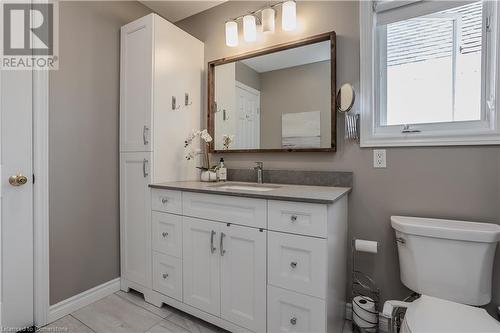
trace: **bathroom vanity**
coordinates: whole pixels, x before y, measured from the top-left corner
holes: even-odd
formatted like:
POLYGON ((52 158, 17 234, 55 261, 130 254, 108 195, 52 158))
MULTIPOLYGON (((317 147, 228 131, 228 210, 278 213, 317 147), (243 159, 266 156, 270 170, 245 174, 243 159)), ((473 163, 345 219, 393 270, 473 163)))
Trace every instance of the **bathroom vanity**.
POLYGON ((151 223, 143 225, 152 240, 150 244, 139 239, 133 242, 148 247, 152 268, 150 273, 151 289, 122 277, 121 290, 135 289, 143 293, 147 302, 160 306, 164 303, 231 331, 274 332, 340 332, 344 323, 347 234, 347 195, 351 188, 338 187, 235 183, 171 182, 151 185, 151 223))
MULTIPOLYGON (((263 180, 269 183, 286 183, 300 179, 302 184, 316 184, 320 186, 237 183, 204 183, 187 181, 198 178, 198 161, 185 159, 184 142, 193 129, 200 129, 201 90, 204 67, 203 43, 157 15, 150 14, 121 28, 120 175, 120 212, 121 290, 133 289, 143 293, 146 301, 157 306, 167 304, 233 332, 341 332, 344 320, 345 306, 347 232, 347 197, 352 181, 345 187, 336 187, 341 183, 331 182, 331 173, 312 175, 310 171, 263 172, 263 180)), ((277 145, 262 151, 335 151, 336 138, 335 77, 335 33, 331 32, 240 57, 231 60, 250 60, 250 56, 274 54, 286 58, 290 52, 300 52, 307 60, 311 54, 320 54, 323 93, 282 119, 280 114, 275 120, 277 128, 284 126, 285 132, 272 127, 269 133, 289 133, 273 138, 277 145), (315 119, 306 130, 302 130, 304 119, 315 119), (308 113, 298 112, 303 109, 314 110, 308 113)), ((242 84, 235 83, 239 77, 224 77, 223 72, 244 66, 226 60, 209 63, 208 128, 217 143, 211 143, 212 151, 224 152, 261 151, 268 139, 257 140, 260 129, 253 120, 260 110, 257 106, 238 115, 233 104, 233 88, 230 95, 220 84, 231 81, 231 87, 245 90, 242 84), (242 137, 237 133, 254 133, 242 137)), ((293 79, 300 83, 301 76, 294 72, 293 79)), ((300 84, 300 91, 315 91, 300 84)), ((262 88, 263 102, 269 91, 262 88)), ((284 97, 274 96, 270 99, 284 101, 284 97)))

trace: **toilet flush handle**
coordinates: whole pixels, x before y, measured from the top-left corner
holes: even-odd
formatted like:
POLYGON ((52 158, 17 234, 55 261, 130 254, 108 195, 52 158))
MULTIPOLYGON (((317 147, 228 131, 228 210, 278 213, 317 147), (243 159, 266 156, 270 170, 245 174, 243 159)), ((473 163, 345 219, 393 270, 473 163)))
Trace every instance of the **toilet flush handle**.
POLYGON ((383 311, 382 313, 385 318, 392 319, 393 314, 395 309, 400 308, 408 308, 411 304, 410 302, 406 302, 394 300, 390 300, 385 302, 383 307, 383 311))

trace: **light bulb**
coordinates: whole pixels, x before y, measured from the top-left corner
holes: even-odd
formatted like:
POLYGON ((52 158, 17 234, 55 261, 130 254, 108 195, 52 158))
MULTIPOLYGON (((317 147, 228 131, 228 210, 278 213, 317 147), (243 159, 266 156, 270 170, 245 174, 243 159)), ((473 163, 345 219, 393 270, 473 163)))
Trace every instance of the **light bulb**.
POLYGON ((252 42, 256 41, 257 37, 256 19, 255 16, 251 15, 245 15, 243 18, 243 28, 244 40, 247 42, 252 42))
POLYGON ((226 45, 230 47, 234 47, 238 45, 238 26, 236 21, 229 21, 225 23, 226 43, 226 45))
POLYGON ((296 29, 296 5, 295 1, 287 1, 282 4, 282 29, 285 31, 291 31, 296 29))
POLYGON ((263 10, 262 11, 262 31, 265 33, 270 32, 274 32, 275 30, 275 10, 270 7, 263 10))

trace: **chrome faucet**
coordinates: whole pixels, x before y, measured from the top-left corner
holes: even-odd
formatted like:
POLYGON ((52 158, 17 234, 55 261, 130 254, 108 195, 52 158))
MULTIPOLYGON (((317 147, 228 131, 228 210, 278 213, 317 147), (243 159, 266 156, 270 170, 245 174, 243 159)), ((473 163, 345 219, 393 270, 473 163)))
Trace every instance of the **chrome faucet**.
POLYGON ((254 167, 254 171, 255 169, 257 173, 257 182, 258 184, 262 184, 263 182, 263 162, 254 162, 256 163, 256 167, 254 167))

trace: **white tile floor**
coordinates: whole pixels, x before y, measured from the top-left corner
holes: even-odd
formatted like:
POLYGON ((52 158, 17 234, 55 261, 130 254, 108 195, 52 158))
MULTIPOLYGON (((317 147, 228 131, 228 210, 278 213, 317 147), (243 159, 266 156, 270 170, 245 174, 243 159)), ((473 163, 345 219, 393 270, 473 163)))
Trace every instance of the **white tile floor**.
MULTIPOLYGON (((44 327, 39 332, 91 333, 220 333, 227 332, 222 329, 175 309, 164 305, 161 309, 145 302, 141 294, 133 292, 127 293, 120 291, 116 293, 87 306, 44 327)), ((350 322, 346 322, 343 333, 351 333, 350 322)))

